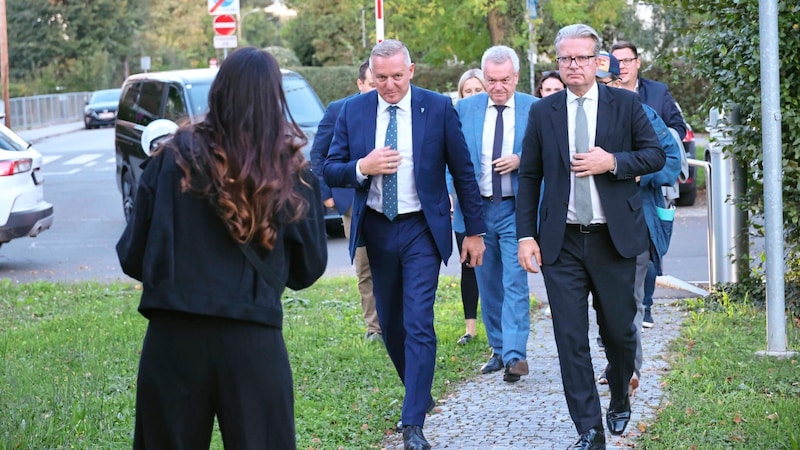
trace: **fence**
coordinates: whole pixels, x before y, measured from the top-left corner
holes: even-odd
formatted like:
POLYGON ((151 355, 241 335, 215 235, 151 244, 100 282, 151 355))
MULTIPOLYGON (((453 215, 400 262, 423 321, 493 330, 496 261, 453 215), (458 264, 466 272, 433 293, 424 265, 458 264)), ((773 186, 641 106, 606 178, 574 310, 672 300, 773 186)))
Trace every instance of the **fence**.
POLYGON ((74 92, 76 93, 53 94, 14 98, 10 98, 10 129, 20 130, 83 120, 83 113, 84 107, 90 96, 91 92, 74 92))

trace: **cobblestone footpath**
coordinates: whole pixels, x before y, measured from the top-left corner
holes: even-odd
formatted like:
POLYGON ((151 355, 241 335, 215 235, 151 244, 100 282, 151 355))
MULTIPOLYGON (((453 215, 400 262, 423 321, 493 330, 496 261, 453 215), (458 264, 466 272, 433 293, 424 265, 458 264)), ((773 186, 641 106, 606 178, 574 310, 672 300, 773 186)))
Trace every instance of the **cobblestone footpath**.
MULTIPOLYGON (((482 376, 476 366, 474 378, 459 385, 451 395, 438 401, 433 413, 427 417, 423 432, 434 449, 495 450, 528 449, 569 449, 578 437, 569 415, 564 395, 551 320, 540 312, 534 318, 527 348, 530 374, 514 384, 502 381, 502 371, 482 376)), ((664 397, 660 378, 670 369, 665 358, 669 343, 679 335, 684 313, 676 305, 674 299, 657 299, 652 309, 656 327, 643 330, 643 347, 644 357, 640 386, 632 400, 632 420, 623 436, 614 436, 606 432, 607 450, 636 448, 636 440, 654 419, 664 397)), ((599 375, 606 363, 605 355, 596 346, 597 327, 594 318, 594 310, 590 307, 590 340, 595 373, 599 375)), ((396 433, 384 438, 383 447, 388 450, 403 449, 402 434, 396 433)), ((609 402, 609 392, 607 386, 597 385, 604 414, 609 402)))

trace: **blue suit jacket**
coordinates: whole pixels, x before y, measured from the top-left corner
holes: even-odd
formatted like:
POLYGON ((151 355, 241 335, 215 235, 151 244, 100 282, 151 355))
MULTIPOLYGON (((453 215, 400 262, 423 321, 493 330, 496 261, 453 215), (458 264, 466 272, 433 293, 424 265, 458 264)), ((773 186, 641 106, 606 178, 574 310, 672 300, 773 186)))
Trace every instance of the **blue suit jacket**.
MULTIPOLYGON (((456 112, 449 97, 411 85, 412 140, 415 184, 426 221, 431 231, 442 260, 446 262, 452 252, 452 233, 450 215, 450 205, 444 172, 448 167, 454 179, 456 192, 461 199, 466 222, 466 233, 471 236, 487 232, 482 215, 482 204, 472 165, 456 112)), ((353 97, 344 104, 337 121, 333 139, 323 169, 324 178, 329 186, 355 188, 351 228, 350 253, 354 257, 356 244, 361 241, 367 196, 372 178, 368 178, 364 184, 357 182, 356 163, 375 148, 376 124, 378 101, 377 90, 353 97)))
MULTIPOLYGON (((598 85, 599 92, 595 144, 616 156, 617 174, 606 173, 594 176, 595 183, 606 218, 611 239, 618 253, 623 257, 632 258, 646 251, 649 245, 648 233, 642 209, 642 199, 634 177, 662 169, 666 157, 637 95, 629 91, 598 85)), ((517 234, 518 238, 535 237, 540 245, 543 263, 552 264, 557 258, 563 245, 570 189, 570 164, 567 122, 566 89, 540 100, 532 106, 523 142, 523 151, 519 174, 519 187, 517 199, 517 234), (547 195, 540 198, 543 180, 547 187, 547 195)))
POLYGON ((323 175, 323 165, 328 153, 329 147, 332 142, 336 120, 345 102, 359 94, 357 94, 333 102, 329 104, 318 126, 316 134, 310 153, 312 171, 316 174, 320 181, 321 198, 324 200, 333 198, 337 212, 342 215, 349 209, 353 201, 354 189, 350 188, 340 188, 336 187, 332 188, 325 183, 323 175))
POLYGON ((673 97, 672 97, 666 84, 652 80, 644 79, 640 77, 638 81, 639 83, 638 93, 641 101, 652 108, 659 115, 669 128, 675 129, 683 140, 687 132, 685 121, 673 97))
MULTIPOLYGON (((480 180, 482 167, 481 158, 483 147, 483 138, 485 118, 489 97, 485 92, 457 101, 456 107, 470 154, 470 158, 475 170, 476 181, 480 180)), ((521 156, 524 132, 531 106, 538 98, 517 91, 514 95, 515 109, 515 130, 513 146, 513 153, 521 156)), ((462 232, 464 219, 460 204, 456 196, 454 208, 453 226, 456 231, 462 232)), ((512 188, 516 196, 518 188, 518 171, 513 171, 511 175, 512 188)))

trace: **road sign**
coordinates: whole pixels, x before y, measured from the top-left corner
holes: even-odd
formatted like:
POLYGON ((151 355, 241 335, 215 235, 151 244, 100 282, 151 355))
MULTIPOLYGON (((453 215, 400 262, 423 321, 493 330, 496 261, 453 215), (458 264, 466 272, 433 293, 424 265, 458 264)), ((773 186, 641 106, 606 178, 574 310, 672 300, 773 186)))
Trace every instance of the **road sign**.
POLYGON ((225 36, 215 35, 214 38, 214 48, 218 49, 237 48, 238 44, 237 36, 233 35, 229 36, 225 36))
POLYGON ((207 0, 209 14, 214 15, 238 15, 240 12, 240 7, 239 0, 207 0))
POLYGON ((230 36, 235 34, 236 30, 236 20, 233 16, 229 15, 219 15, 214 18, 213 23, 213 27, 216 35, 221 36, 230 36))

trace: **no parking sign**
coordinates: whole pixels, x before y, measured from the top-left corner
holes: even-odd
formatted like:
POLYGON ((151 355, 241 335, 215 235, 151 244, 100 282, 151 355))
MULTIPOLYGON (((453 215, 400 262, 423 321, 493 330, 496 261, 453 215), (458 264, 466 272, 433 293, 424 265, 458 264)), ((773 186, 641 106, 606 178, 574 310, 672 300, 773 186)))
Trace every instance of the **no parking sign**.
POLYGON ((240 4, 239 0, 207 0, 209 14, 214 15, 238 15, 240 11, 240 4))

